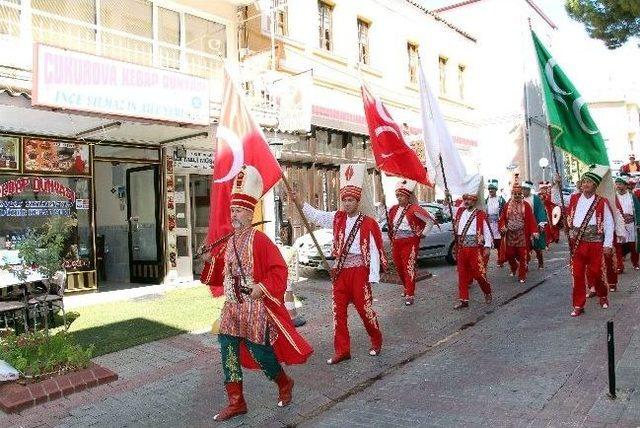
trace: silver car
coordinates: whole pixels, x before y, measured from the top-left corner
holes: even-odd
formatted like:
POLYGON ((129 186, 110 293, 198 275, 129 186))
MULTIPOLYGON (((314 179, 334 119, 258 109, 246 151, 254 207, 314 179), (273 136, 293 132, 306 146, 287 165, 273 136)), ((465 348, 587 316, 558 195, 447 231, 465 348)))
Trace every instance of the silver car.
MULTIPOLYGON (((427 209, 436 220, 437 224, 421 239, 418 259, 429 259, 444 258, 449 264, 455 264, 454 245, 451 217, 448 210, 445 206, 435 203, 419 203, 423 208, 427 209)), ((294 243, 294 247, 298 250, 299 265, 306 267, 324 270, 321 258, 313 242, 310 234, 306 234, 297 239, 294 243)), ((319 229, 313 232, 325 257, 330 263, 335 260, 332 254, 333 238, 333 231, 329 229, 319 229)), ((385 217, 378 221, 383 232, 383 242, 388 255, 390 256, 391 252, 385 217)))

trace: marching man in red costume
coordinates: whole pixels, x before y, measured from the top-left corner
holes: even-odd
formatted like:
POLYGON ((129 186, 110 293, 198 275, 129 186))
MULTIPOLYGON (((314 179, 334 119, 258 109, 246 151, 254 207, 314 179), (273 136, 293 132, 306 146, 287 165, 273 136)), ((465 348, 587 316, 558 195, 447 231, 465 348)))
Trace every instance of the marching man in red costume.
POLYGON ((392 239, 392 247, 393 259, 404 287, 403 297, 405 297, 405 305, 409 306, 414 303, 415 284, 415 269, 421 236, 432 228, 435 222, 431 215, 417 203, 414 203, 415 199, 414 191, 417 182, 402 178, 396 185, 395 193, 399 203, 391 207, 389 214, 390 232, 392 239))
POLYGON ((352 303, 355 307, 371 340, 369 355, 376 356, 381 352, 382 336, 377 317, 372 307, 373 298, 370 284, 379 282, 381 265, 386 266, 383 250, 382 235, 376 220, 361 213, 359 207, 366 170, 364 164, 342 164, 340 170, 340 187, 341 209, 335 212, 329 212, 318 210, 305 203, 303 207, 303 212, 310 222, 324 228, 332 228, 334 235, 333 251, 336 261, 332 271, 333 294, 334 342, 334 356, 326 361, 328 365, 336 364, 351 358, 350 347, 350 339, 347 320, 348 306, 352 303))
POLYGON ((548 221, 545 227, 545 230, 547 238, 547 247, 551 243, 559 243, 560 230, 557 224, 555 226, 552 221, 554 209, 559 206, 552 201, 552 187, 549 181, 546 182, 541 182, 539 186, 539 195, 544 205, 547 215, 548 221))
POLYGON ((628 178, 625 176, 620 176, 615 179, 617 193, 616 198, 616 206, 622 217, 625 227, 625 235, 621 242, 615 242, 617 263, 617 273, 624 273, 624 258, 625 252, 629 251, 632 264, 635 270, 640 270, 640 259, 637 242, 637 223, 640 222, 640 203, 637 198, 632 192, 628 190, 628 178))
POLYGON ((525 202, 522 188, 517 177, 515 176, 512 187, 511 198, 505 206, 501 215, 499 223, 500 231, 504 235, 505 257, 510 266, 512 277, 517 274, 520 284, 525 282, 528 269, 527 255, 531 246, 531 238, 538 238, 538 226, 531 205, 525 202))
POLYGON ((489 252, 494 239, 488 226, 486 212, 476 207, 479 198, 478 194, 467 193, 463 195, 463 206, 458 208, 455 215, 454 226, 456 233, 457 262, 459 302, 453 308, 460 309, 469 307, 469 287, 475 278, 485 296, 485 303, 490 304, 492 300, 491 286, 486 277, 485 252, 489 252))
POLYGON ((251 227, 255 206, 262 194, 263 184, 261 175, 254 167, 244 165, 233 182, 231 198, 231 217, 234 233, 223 246, 212 250, 215 255, 211 260, 212 265, 206 280, 214 296, 226 295, 220 321, 219 339, 225 383, 229 404, 213 417, 215 421, 222 421, 247 412, 247 406, 243 396, 243 380, 242 367, 262 370, 268 378, 276 383, 278 388, 278 407, 286 406, 291 402, 294 382, 284 371, 281 364, 304 364, 313 351, 310 345, 296 331, 284 303, 284 295, 287 284, 288 269, 276 245, 264 234, 251 227))
POLYGON ((604 256, 611 257, 615 225, 610 205, 606 198, 596 194, 598 187, 606 175, 610 179, 608 166, 592 165, 589 171, 583 175, 580 186, 581 192, 572 195, 567 210, 567 220, 570 231, 570 244, 572 248, 571 269, 573 280, 573 310, 570 315, 575 317, 583 314, 586 301, 586 285, 595 290, 602 308, 608 308, 608 288, 605 284, 603 274, 604 256))
POLYGON ((635 173, 640 173, 640 162, 635 160, 635 153, 634 155, 633 153, 629 155, 629 162, 621 166, 620 172, 630 174, 635 173))

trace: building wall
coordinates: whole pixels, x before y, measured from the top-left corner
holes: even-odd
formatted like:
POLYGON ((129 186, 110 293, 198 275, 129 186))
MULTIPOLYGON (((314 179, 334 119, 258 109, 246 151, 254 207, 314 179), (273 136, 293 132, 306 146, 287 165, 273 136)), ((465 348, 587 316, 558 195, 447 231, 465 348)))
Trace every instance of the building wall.
MULTIPOLYGON (((497 178, 503 183, 509 182, 511 173, 506 167, 515 166, 524 175, 536 182, 542 179, 542 169, 537 165, 541 157, 551 160, 548 136, 539 82, 539 72, 528 23, 553 53, 552 37, 554 28, 525 0, 483 0, 440 12, 441 16, 478 36, 477 54, 483 59, 477 63, 475 78, 482 83, 477 86, 481 128, 481 170, 485 176, 497 178), (531 119, 526 127, 525 114, 531 119), (528 130, 530 145, 526 143, 528 130)), ((550 178, 547 170, 546 179, 550 178)))
POLYGON ((590 112, 594 120, 601 132, 608 150, 610 161, 613 168, 617 168, 623 163, 628 162, 628 154, 635 153, 638 157, 640 146, 639 138, 640 130, 640 112, 637 104, 624 100, 612 100, 610 101, 599 101, 589 103, 590 112))

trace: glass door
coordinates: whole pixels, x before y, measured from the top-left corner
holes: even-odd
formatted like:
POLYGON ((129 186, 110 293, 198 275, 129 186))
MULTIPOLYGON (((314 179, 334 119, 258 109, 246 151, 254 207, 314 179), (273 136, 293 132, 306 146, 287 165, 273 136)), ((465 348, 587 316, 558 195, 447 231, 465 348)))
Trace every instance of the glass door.
POLYGON ((163 276, 163 268, 160 247, 159 207, 158 203, 159 187, 159 172, 157 164, 126 170, 127 214, 129 226, 129 258, 130 282, 135 283, 142 283, 159 284, 163 276))
MULTIPOLYGON (((201 175, 191 174, 189 177, 189 191, 191 206, 190 215, 191 213, 191 230, 192 234, 191 238, 192 249, 192 253, 195 253, 197 248, 206 242, 208 231, 210 201, 211 175, 201 175)), ((203 267, 203 260, 194 258, 192 266, 194 275, 199 277, 203 267)))

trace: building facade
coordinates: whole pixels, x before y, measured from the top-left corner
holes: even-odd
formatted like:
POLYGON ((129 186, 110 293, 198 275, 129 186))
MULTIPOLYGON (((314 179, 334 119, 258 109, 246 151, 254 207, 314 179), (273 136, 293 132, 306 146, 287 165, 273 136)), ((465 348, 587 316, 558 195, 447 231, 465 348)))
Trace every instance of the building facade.
POLYGON ((609 155, 612 168, 615 170, 619 169, 621 165, 628 162, 628 158, 630 154, 635 154, 637 159, 640 155, 640 108, 637 102, 621 97, 618 99, 614 99, 595 101, 589 102, 589 108, 594 120, 601 132, 605 141, 609 155))

